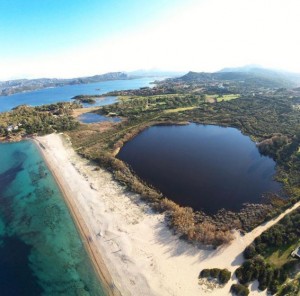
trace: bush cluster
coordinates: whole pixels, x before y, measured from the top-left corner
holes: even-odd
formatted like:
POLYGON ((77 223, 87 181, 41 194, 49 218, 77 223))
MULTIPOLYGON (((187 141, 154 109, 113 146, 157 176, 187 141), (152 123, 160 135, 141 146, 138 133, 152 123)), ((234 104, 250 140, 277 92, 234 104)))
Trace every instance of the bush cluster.
POLYGON ((263 290, 267 289, 272 294, 276 293, 279 287, 284 283, 287 278, 288 274, 286 268, 274 268, 269 264, 265 262, 264 258, 258 255, 252 259, 246 260, 241 267, 238 268, 235 273, 240 283, 245 285, 257 279, 259 284, 258 289, 263 290))
POLYGON ((41 135, 56 132, 66 131, 74 129, 80 124, 71 116, 73 108, 77 108, 79 104, 73 103, 58 103, 56 104, 45 105, 36 107, 31 107, 24 105, 16 107, 12 111, 3 113, 0 114, 0 136, 8 137, 15 135, 26 135, 39 134, 41 135), (8 126, 18 126, 18 128, 12 131, 8 131, 8 126))
POLYGON ((180 234, 187 238, 189 240, 199 242, 203 244, 216 246, 228 243, 233 239, 233 235, 229 229, 225 227, 221 229, 212 223, 208 221, 201 222, 197 222, 195 218, 195 214, 192 208, 186 207, 182 207, 172 201, 165 198, 160 201, 159 207, 164 210, 169 218, 169 222, 170 226, 176 230, 180 234))
POLYGON ((212 269, 203 269, 200 273, 199 278, 203 278, 214 279, 218 280, 219 283, 223 285, 225 284, 229 281, 231 276, 231 272, 227 269, 224 269, 214 268, 212 269))
POLYGON ((244 253, 245 259, 250 259, 254 257, 258 254, 265 256, 267 255, 270 248, 278 248, 290 245, 295 243, 298 241, 300 234, 300 210, 298 209, 286 216, 275 225, 268 230, 264 232, 258 237, 256 238, 254 242, 245 249, 244 253))
POLYGON ((277 296, 290 296, 299 295, 300 293, 300 278, 293 280, 283 286, 281 290, 277 293, 277 296))
POLYGON ((282 267, 278 268, 270 265, 264 258, 270 254, 270 250, 274 250, 288 247, 294 244, 298 241, 300 233, 300 209, 298 209, 287 215, 275 225, 255 239, 253 243, 246 248, 243 253, 246 260, 236 271, 236 276, 241 284, 247 284, 257 279, 259 283, 259 289, 263 290, 267 289, 272 294, 276 293, 280 289, 281 285, 285 282, 290 272, 294 267, 294 261, 287 261, 282 267))
POLYGON ((240 284, 233 284, 231 287, 230 291, 235 295, 240 296, 245 296, 249 295, 249 291, 248 287, 245 286, 240 284))

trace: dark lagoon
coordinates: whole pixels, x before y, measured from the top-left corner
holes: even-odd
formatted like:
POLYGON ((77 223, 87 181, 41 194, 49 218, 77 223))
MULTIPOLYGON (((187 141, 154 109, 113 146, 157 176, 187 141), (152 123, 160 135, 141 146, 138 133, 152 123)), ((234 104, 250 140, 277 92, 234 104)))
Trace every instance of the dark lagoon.
POLYGON ((106 295, 94 270, 59 189, 53 177, 44 162, 35 144, 29 140, 17 143, 0 143, 0 274, 0 296, 33 296, 40 295, 49 296, 70 295, 101 296, 106 295))
MULTIPOLYGON (((141 87, 153 86, 152 82, 163 78, 151 78, 147 77, 143 78, 126 80, 121 80, 105 81, 96 83, 72 85, 68 85, 60 87, 42 89, 30 92, 19 93, 8 96, 0 96, 0 112, 8 111, 19 105, 26 104, 31 106, 35 106, 65 101, 70 102, 72 97, 79 95, 88 95, 103 94, 114 90, 137 89, 141 87)), ((103 99, 97 99, 95 104, 91 105, 94 106, 100 106, 114 103, 118 99, 115 97, 106 97, 103 99)), ((87 104, 83 104, 87 106, 92 106, 87 104)))
POLYGON ((189 206, 196 210, 201 210, 212 215, 222 208, 237 211, 246 203, 256 203, 261 202, 261 195, 266 192, 279 193, 282 188, 281 184, 273 180, 275 172, 275 162, 270 158, 260 154, 254 142, 235 128, 206 125, 192 124, 181 126, 176 125, 170 126, 154 126, 145 130, 123 146, 117 157, 129 164, 136 173, 144 180, 158 189, 170 199, 183 206, 189 206))
POLYGON ((122 120, 118 117, 110 117, 94 113, 87 112, 89 113, 84 113, 77 117, 80 122, 90 124, 88 123, 106 122, 112 122, 117 123, 115 122, 119 122, 122 120))

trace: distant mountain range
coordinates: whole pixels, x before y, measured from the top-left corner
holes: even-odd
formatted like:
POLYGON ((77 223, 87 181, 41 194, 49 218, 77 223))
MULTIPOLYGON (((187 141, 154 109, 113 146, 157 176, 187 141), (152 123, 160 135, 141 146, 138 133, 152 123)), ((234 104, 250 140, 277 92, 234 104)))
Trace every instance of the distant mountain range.
POLYGON ((225 68, 218 72, 237 72, 242 73, 240 72, 253 74, 264 78, 275 79, 279 79, 291 81, 292 83, 296 83, 298 86, 300 82, 300 73, 287 72, 287 71, 269 69, 257 66, 248 65, 248 66, 232 68, 225 68))
POLYGON ((163 71, 156 69, 145 70, 141 69, 142 70, 137 70, 129 72, 128 71, 128 75, 138 77, 178 77, 183 75, 187 73, 183 71, 180 72, 176 71, 177 72, 171 71, 163 71))
POLYGON ((226 68, 221 70, 217 72, 210 73, 204 72, 190 72, 183 76, 174 80, 185 82, 198 82, 221 81, 242 82, 246 84, 256 84, 257 87, 268 87, 272 88, 285 87, 294 87, 300 85, 300 74, 296 73, 292 73, 267 69, 258 67, 244 66, 246 67, 232 68, 226 68))
POLYGON ((144 77, 174 77, 183 75, 186 72, 176 72, 153 70, 138 70, 130 72, 112 72, 104 74, 85 77, 66 79, 49 78, 29 79, 20 79, 16 80, 0 81, 0 96, 6 96, 22 92, 27 92, 40 89, 51 87, 58 87, 66 85, 85 84, 113 80, 123 80, 139 78, 144 77))
POLYGON ((86 77, 66 79, 49 78, 31 79, 24 79, 12 80, 0 82, 0 95, 5 96, 10 95, 16 93, 36 90, 51 87, 57 87, 66 85, 85 84, 104 81, 115 80, 124 80, 133 78, 127 74, 122 72, 113 72, 109 73, 86 77))
POLYGON ((6 96, 17 93, 31 91, 51 87, 58 87, 66 85, 85 84, 113 80, 124 80, 145 77, 170 77, 171 81, 192 82, 201 82, 222 81, 241 82, 247 85, 255 85, 258 87, 283 88, 300 86, 300 74, 267 69, 256 66, 243 66, 245 67, 231 68, 225 68, 217 72, 210 73, 204 72, 189 72, 183 76, 184 72, 176 72, 153 70, 139 70, 126 73, 124 72, 112 72, 104 74, 85 77, 66 79, 49 78, 31 79, 23 79, 4 81, 0 82, 0 96, 6 96))

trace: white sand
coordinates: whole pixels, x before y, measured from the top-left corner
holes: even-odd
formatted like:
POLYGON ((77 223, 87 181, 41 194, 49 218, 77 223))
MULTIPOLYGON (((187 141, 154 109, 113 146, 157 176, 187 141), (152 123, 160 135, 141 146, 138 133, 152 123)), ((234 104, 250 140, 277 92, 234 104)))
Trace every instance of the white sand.
MULTIPOLYGON (((234 280, 230 280, 226 287, 210 290, 204 285, 198 285, 198 274, 204 268, 227 268, 233 272, 243 261, 242 252, 246 246, 265 230, 277 222, 283 215, 257 228, 244 236, 235 232, 235 240, 229 245, 214 250, 208 249, 200 249, 179 239, 167 228, 162 214, 154 214, 145 203, 140 201, 138 195, 126 192, 120 185, 113 180, 111 174, 101 169, 96 171, 94 166, 78 156, 73 150, 69 142, 61 135, 54 134, 36 138, 46 149, 41 149, 49 165, 72 204, 78 210, 75 218, 83 221, 84 226, 89 234, 89 245, 94 248, 93 255, 102 257, 105 264, 116 286, 123 295, 153 295, 180 296, 209 295, 230 295, 229 290, 234 280)), ((266 292, 257 292, 257 282, 250 286, 250 295, 266 295, 266 292)), ((106 271, 100 266, 110 285, 110 279, 106 271)), ((300 203, 297 203, 293 208, 299 207, 300 203)))

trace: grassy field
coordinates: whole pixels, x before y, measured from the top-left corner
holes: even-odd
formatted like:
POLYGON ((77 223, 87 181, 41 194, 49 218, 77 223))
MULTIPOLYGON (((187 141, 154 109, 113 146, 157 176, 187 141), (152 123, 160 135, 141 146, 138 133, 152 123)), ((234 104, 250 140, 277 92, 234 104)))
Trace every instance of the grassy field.
POLYGON ((288 262, 294 260, 291 256, 292 251, 297 247, 298 243, 285 247, 284 247, 276 249, 270 256, 266 258, 266 261, 272 265, 273 266, 279 268, 281 267, 288 262))
POLYGON ((99 109, 99 106, 97 106, 95 107, 79 108, 73 110, 72 116, 75 117, 77 117, 81 115, 82 114, 94 111, 99 109))
POLYGON ((192 106, 188 107, 181 107, 173 109, 166 110, 165 113, 174 113, 181 112, 189 110, 192 110, 198 107, 196 106, 192 106))
POLYGON ((169 98, 182 98, 187 96, 189 94, 163 94, 159 95, 143 96, 130 96, 126 95, 118 96, 118 98, 119 102, 123 103, 127 102, 131 100, 139 99, 141 100, 158 101, 165 100, 169 98))
POLYGON ((217 97, 217 102, 228 101, 240 98, 240 95, 238 94, 227 94, 229 95, 224 95, 221 97, 217 97))

